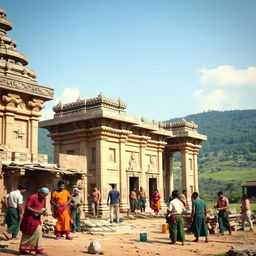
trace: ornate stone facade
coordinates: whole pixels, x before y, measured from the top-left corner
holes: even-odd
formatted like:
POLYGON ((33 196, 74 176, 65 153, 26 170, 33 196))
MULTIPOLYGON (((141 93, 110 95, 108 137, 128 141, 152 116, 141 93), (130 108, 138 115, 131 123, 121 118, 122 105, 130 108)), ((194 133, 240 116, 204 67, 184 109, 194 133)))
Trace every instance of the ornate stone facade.
MULTIPOLYGON (((51 137, 54 142, 55 156, 55 160, 57 163, 59 153, 81 155, 85 156, 87 168, 89 175, 87 179, 87 192, 90 193, 92 187, 96 185, 100 188, 102 195, 100 210, 102 215, 108 214, 107 199, 107 195, 111 184, 116 184, 121 193, 121 209, 126 212, 129 207, 129 194, 132 188, 142 186, 147 190, 148 202, 156 188, 162 196, 162 206, 164 207, 164 201, 174 188, 173 183, 172 156, 174 152, 181 152, 182 160, 182 183, 183 189, 187 189, 189 199, 192 192, 198 191, 197 160, 197 153, 200 148, 201 141, 206 140, 206 136, 202 135, 197 132, 197 126, 193 123, 185 121, 174 123, 164 123, 128 116, 125 111, 126 105, 120 100, 113 100, 105 97, 102 93, 93 99, 78 99, 76 102, 65 104, 60 103, 52 109, 55 111, 54 119, 40 122, 40 127, 48 129, 51 137)), ((89 203, 88 201, 84 211, 88 211, 89 203)))

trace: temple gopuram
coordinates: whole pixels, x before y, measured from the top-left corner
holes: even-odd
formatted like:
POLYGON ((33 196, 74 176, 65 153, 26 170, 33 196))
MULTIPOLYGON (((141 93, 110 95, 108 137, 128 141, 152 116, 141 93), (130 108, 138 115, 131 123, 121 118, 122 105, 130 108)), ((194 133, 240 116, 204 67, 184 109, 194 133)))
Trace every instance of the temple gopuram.
MULTIPOLYGON (((6 17, 6 12, 0 8, 0 200, 12 190, 16 190, 19 183, 23 183, 27 185, 29 191, 24 195, 25 201, 29 195, 37 191, 40 187, 45 186, 53 189, 60 178, 67 179, 72 186, 72 180, 81 180, 85 178, 83 166, 78 171, 79 165, 74 168, 62 168, 56 165, 48 164, 48 158, 47 154, 38 154, 38 122, 41 115, 41 111, 44 107, 44 102, 53 99, 54 94, 54 90, 38 84, 36 80, 36 72, 27 67, 28 63, 27 57, 18 51, 16 47, 16 42, 6 34, 12 29, 12 24, 6 17)), ((2 219, 5 211, 4 206, 0 202, 0 219, 2 219)), ((68 163, 72 163, 73 159, 69 159, 63 154, 61 159, 68 163)), ((49 202, 50 198, 47 198, 47 209, 51 208, 49 202)))

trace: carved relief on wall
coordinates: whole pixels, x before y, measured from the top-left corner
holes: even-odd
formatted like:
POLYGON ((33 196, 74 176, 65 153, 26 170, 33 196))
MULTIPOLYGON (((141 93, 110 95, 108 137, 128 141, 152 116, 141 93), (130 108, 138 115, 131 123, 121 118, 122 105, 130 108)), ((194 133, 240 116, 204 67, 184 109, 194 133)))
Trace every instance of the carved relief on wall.
POLYGON ((27 121, 16 119, 14 121, 14 126, 13 135, 14 142, 13 144, 15 148, 21 149, 21 148, 23 149, 28 147, 27 142, 27 135, 28 125, 27 121))
POLYGON ((0 151, 0 162, 10 162, 12 160, 11 153, 11 152, 4 151, 0 151))
POLYGON ((147 165, 148 169, 147 168, 148 172, 153 172, 157 170, 156 161, 156 156, 150 155, 148 155, 148 167, 147 165))
POLYGON ((25 153, 23 153, 13 152, 12 160, 15 162, 17 162, 30 163, 31 161, 31 154, 25 153))
POLYGON ((132 171, 138 171, 140 170, 139 161, 139 154, 136 152, 128 152, 126 153, 130 154, 128 162, 128 166, 127 170, 132 171))
POLYGON ((36 85, 34 84, 30 84, 25 82, 15 81, 10 79, 4 78, 0 78, 0 82, 3 87, 7 87, 9 89, 16 89, 20 91, 24 91, 26 93, 30 93, 35 94, 39 96, 45 97, 51 99, 53 98, 54 94, 54 90, 50 88, 45 87, 36 85))

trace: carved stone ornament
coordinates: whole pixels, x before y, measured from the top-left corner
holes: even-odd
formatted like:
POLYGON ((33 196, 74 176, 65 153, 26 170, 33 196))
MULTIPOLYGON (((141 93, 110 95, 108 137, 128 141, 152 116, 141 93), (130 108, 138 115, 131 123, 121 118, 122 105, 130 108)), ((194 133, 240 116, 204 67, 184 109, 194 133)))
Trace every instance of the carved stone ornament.
POLYGON ((35 84, 31 84, 24 82, 18 81, 0 77, 0 87, 21 91, 25 93, 33 94, 39 96, 43 98, 52 99, 53 99, 54 91, 53 89, 41 86, 35 84))
POLYGON ((154 157, 151 155, 150 155, 148 167, 148 171, 151 172, 149 171, 154 171, 155 169, 154 157))
POLYGON ((28 106, 32 108, 33 111, 38 111, 38 112, 44 108, 46 106, 42 103, 44 103, 44 101, 39 99, 33 99, 33 100, 28 102, 28 106))
POLYGON ((139 168, 137 165, 137 163, 136 158, 134 152, 131 152, 131 153, 128 165, 128 170, 131 171, 138 170, 139 168))
POLYGON ((5 102, 7 106, 11 106, 16 107, 23 102, 22 101, 22 100, 19 95, 14 94, 10 93, 6 94, 8 95, 3 95, 2 98, 3 102, 5 102))

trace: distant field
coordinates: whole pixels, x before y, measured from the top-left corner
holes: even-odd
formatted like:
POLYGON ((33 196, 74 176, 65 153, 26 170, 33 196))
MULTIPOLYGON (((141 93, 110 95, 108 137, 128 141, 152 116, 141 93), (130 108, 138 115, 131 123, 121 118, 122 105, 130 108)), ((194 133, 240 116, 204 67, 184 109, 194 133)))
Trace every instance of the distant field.
MULTIPOLYGON (((235 203, 231 204, 230 204, 229 208, 232 209, 232 208, 236 208, 237 212, 240 213, 240 210, 241 204, 235 203)), ((210 209, 214 209, 214 205, 217 203, 212 201, 211 202, 207 202, 207 208, 210 209)), ((256 211, 256 203, 252 203, 254 204, 251 204, 251 210, 254 211, 252 210, 256 211)))
POLYGON ((256 168, 236 167, 227 167, 222 171, 214 172, 208 173, 210 172, 206 172, 198 175, 201 175, 199 176, 206 179, 210 179, 210 178, 215 180, 224 181, 236 180, 240 181, 251 180, 256 180, 256 168))

